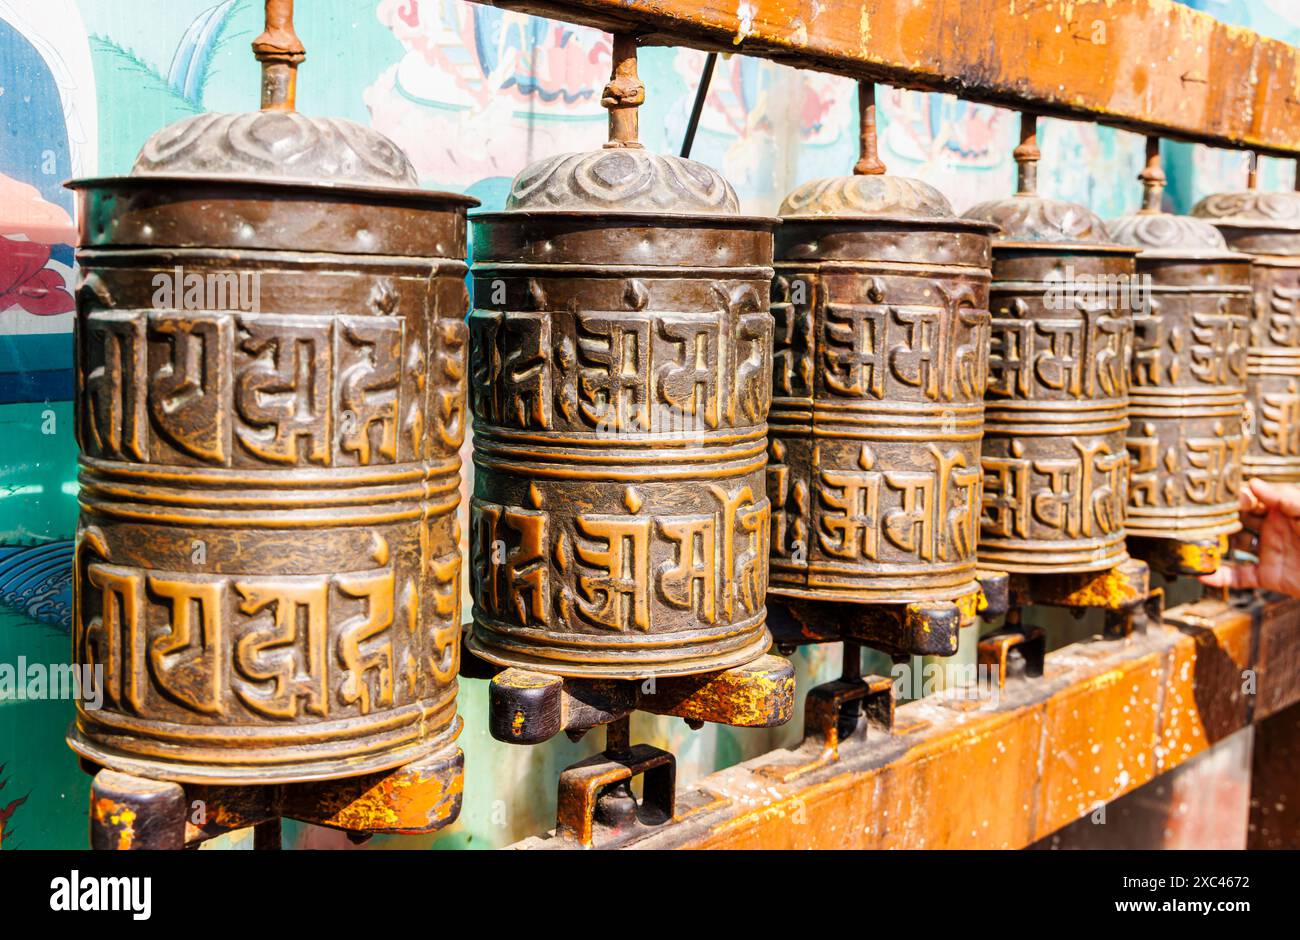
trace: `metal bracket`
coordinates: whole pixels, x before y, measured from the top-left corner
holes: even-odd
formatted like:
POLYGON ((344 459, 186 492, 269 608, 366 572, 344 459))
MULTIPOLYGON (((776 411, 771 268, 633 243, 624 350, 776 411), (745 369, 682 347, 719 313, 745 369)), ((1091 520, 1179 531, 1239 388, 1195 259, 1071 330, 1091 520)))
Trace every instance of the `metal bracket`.
MULTIPOLYGON (((870 729, 892 736, 895 728, 895 703, 892 680, 878 675, 857 676, 852 664, 847 661, 842 677, 812 688, 806 695, 804 740, 794 753, 801 757, 795 764, 780 763, 761 766, 756 773, 785 783, 839 760, 841 745, 852 736, 864 742, 870 729)), ((855 644, 846 644, 846 654, 861 652, 855 644)))
POLYGON ((1150 585, 1150 569, 1146 562, 1131 558, 1114 567, 1096 572, 1074 572, 1045 574, 1013 572, 1010 577, 1010 604, 1014 607, 1033 605, 1053 606, 1080 609, 1099 609, 1106 612, 1105 634, 1113 639, 1130 636, 1135 630, 1144 631, 1153 610, 1157 618, 1163 607, 1163 591, 1153 591, 1150 585))
POLYGON ((179 784, 145 779, 105 769, 95 774, 91 787, 90 826, 91 848, 97 850, 171 850, 184 848, 187 804, 184 790, 179 784))
POLYGON ((675 814, 675 759, 671 753, 649 745, 640 744, 603 752, 569 767, 562 772, 559 779, 556 835, 586 848, 610 848, 628 841, 638 834, 672 819, 675 814), (630 781, 638 776, 643 778, 643 795, 639 803, 630 791, 630 781))
POLYGON ((1010 608, 1010 577, 1007 572, 992 570, 979 570, 976 575, 976 579, 980 586, 978 597, 977 614, 987 620, 995 619, 1004 616, 1010 608))
POLYGON ((901 604, 863 604, 768 596, 768 624, 779 650, 788 654, 801 645, 846 641, 859 642, 894 656, 919 655, 949 656, 957 652, 961 629, 972 626, 979 617, 994 619, 1005 614, 1010 605, 1009 576, 1004 572, 990 570, 977 572, 978 589, 950 601, 936 601, 901 604))
POLYGON ((489 730, 493 737, 506 743, 533 744, 544 742, 562 731, 575 738, 595 727, 618 721, 637 711, 684 718, 693 728, 708 722, 738 727, 775 727, 788 721, 793 714, 795 685, 793 664, 781 657, 765 655, 750 663, 724 671, 696 675, 639 680, 598 680, 561 676, 517 668, 497 668, 489 687, 489 730))
POLYGON ((894 709, 893 680, 877 675, 871 675, 864 678, 850 679, 840 678, 815 687, 809 691, 805 703, 805 741, 818 740, 827 760, 838 759, 840 743, 858 730, 859 718, 865 719, 866 727, 888 734, 892 733, 894 726, 894 709))
POLYGON ((1145 561, 1151 569, 1169 577, 1207 575, 1217 571, 1226 557, 1229 549, 1229 540, 1226 534, 1216 538, 1193 540, 1181 540, 1131 536, 1126 540, 1128 549, 1132 555, 1145 561))
POLYGON ((458 817, 462 798, 464 758, 462 750, 453 746, 391 770, 335 780, 279 785, 214 786, 152 780, 91 766, 91 846, 99 850, 179 849, 196 845, 232 831, 253 827, 255 848, 279 848, 280 822, 284 817, 345 831, 359 841, 376 833, 420 834, 440 830, 458 817))
POLYGON ((852 641, 864 644, 892 655, 929 655, 948 656, 957 652, 960 630, 965 622, 973 622, 978 604, 978 594, 972 592, 961 604, 945 601, 902 604, 849 604, 840 602, 769 598, 769 610, 784 608, 783 615, 771 617, 770 627, 780 650, 810 643, 852 641))
POLYGON ((1046 651, 1046 634, 1041 628, 1030 627, 1018 630, 1010 629, 996 632, 981 639, 978 647, 977 664, 982 667, 996 668, 999 690, 1003 689, 1010 674, 1020 671, 1014 668, 1016 661, 1023 663, 1023 676, 1034 678, 1043 676, 1046 651), (1019 655, 1013 659, 1013 652, 1019 655))

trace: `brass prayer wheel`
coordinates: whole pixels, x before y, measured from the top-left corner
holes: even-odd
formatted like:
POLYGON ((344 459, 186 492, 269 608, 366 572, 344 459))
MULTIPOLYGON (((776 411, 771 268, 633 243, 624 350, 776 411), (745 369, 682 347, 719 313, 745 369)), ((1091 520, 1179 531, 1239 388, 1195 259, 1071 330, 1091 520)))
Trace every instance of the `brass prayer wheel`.
POLYGON ((636 142, 636 107, 643 99, 632 38, 617 36, 614 49, 615 69, 602 101, 610 111, 610 142, 600 151, 559 155, 528 166, 514 180, 505 210, 472 215, 474 255, 471 330, 475 465, 471 536, 474 608, 470 649, 489 662, 571 677, 630 678, 697 674, 745 664, 766 653, 771 641, 765 624, 770 510, 764 487, 773 330, 768 301, 775 219, 741 216, 735 192, 717 172, 697 162, 649 153, 636 142))
POLYGON ((1300 482, 1300 306, 1300 192, 1256 192, 1253 173, 1249 191, 1208 196, 1193 208, 1192 215, 1212 223, 1222 234, 1230 248, 1252 256, 1253 305, 1247 361, 1247 445, 1244 461, 1244 475, 1274 482, 1300 482))
MULTIPOLYGON (((850 602, 853 606, 963 602, 973 620, 989 321, 990 223, 958 219, 941 192, 919 180, 887 175, 876 153, 873 84, 860 84, 863 155, 851 176, 814 180, 792 191, 781 206, 782 226, 777 231, 773 313, 776 325, 767 491, 773 507, 771 596, 783 598, 797 618, 859 619, 867 612, 841 603, 820 617, 809 607, 822 602, 850 602)), ((950 654, 956 651, 957 630, 908 631, 902 617, 892 630, 883 618, 868 640, 890 652, 950 654)))
POLYGON ((1145 188, 1143 209, 1107 224, 1115 241, 1140 249, 1135 267, 1148 302, 1134 310, 1135 339, 1130 373, 1129 488, 1126 529, 1130 536, 1187 542, 1220 540, 1240 528, 1237 495, 1242 482, 1248 335, 1252 297, 1250 256, 1228 250, 1222 234, 1206 221, 1160 211, 1164 180, 1157 138, 1148 139, 1148 164, 1140 176, 1145 188))
POLYGON ((1134 326, 1128 297, 1134 286, 1136 249, 1116 244, 1099 218, 1084 207, 1036 194, 1036 120, 1022 116, 1022 142, 1014 154, 1019 167, 1019 190, 1013 197, 975 205, 964 217, 995 223, 1001 230, 993 238, 992 318, 983 456, 983 515, 979 549, 980 566, 1016 573, 1100 572, 1126 561, 1124 515, 1127 502, 1128 373, 1134 326))
POLYGON ((445 754, 458 758, 456 696, 460 633, 459 455, 466 427, 466 211, 474 199, 419 189, 411 162, 391 141, 366 126, 293 112, 294 68, 304 55, 288 21, 276 30, 269 4, 268 31, 253 45, 264 65, 263 111, 245 114, 202 114, 166 127, 148 140, 128 176, 78 180, 80 237, 75 356, 81 516, 76 553, 74 647, 76 661, 102 670, 104 707, 79 710, 68 743, 93 763, 131 775, 199 784, 291 783, 355 776, 445 754))

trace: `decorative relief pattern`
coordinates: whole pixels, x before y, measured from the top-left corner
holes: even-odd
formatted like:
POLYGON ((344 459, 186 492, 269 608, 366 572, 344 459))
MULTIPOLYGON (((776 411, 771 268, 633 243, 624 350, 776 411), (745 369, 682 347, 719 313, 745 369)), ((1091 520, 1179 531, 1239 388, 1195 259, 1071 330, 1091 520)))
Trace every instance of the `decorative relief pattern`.
POLYGON ((1193 214, 1213 221, 1231 248, 1254 254, 1251 277, 1254 294, 1247 362, 1246 424, 1248 441, 1243 470, 1246 477, 1260 477, 1277 482, 1300 482, 1300 401, 1297 397, 1297 383, 1300 379, 1300 310, 1296 309, 1300 292, 1300 272, 1293 266, 1300 253, 1300 192, 1247 192, 1210 195, 1193 209, 1193 214))
POLYGON ((919 180, 889 175, 877 174, 833 177, 811 181, 796 188, 783 201, 779 212, 782 217, 833 216, 856 215, 881 217, 886 216, 921 219, 951 219, 954 213, 946 197, 931 185, 919 180))
POLYGON ((987 400, 1061 401, 1099 398, 1122 399, 1128 394, 1127 365, 1131 352, 1133 326, 1131 315, 1117 313, 1104 306, 1075 303, 1073 316, 1036 316, 1034 301, 1026 297, 1013 297, 1008 305, 997 310, 992 319, 987 400))
POLYGON ((987 270, 973 265, 963 274, 924 271, 901 273, 887 265, 863 260, 847 271, 836 265, 779 262, 773 286, 773 312, 776 323, 768 481, 772 512, 772 593, 797 598, 870 602, 955 599, 972 591, 980 507, 979 453, 990 327, 987 270))
POLYGON ((710 166, 694 161, 637 148, 613 148, 595 151, 557 155, 529 165, 515 178, 506 205, 506 209, 603 210, 690 213, 738 214, 740 204, 730 184, 710 166))
POLYGON ((332 467, 394 465, 437 453, 454 453, 463 439, 466 329, 459 321, 440 322, 433 338, 414 334, 404 317, 311 316, 113 309, 88 312, 78 333, 86 407, 82 410, 81 443, 85 455, 101 459, 188 466, 257 467, 332 467), (431 341, 438 377, 429 400, 424 357, 431 341), (423 433, 430 422, 438 428, 436 437, 423 433))
POLYGON ((1206 254, 1227 251, 1226 242, 1214 226, 1197 218, 1160 212, 1142 213, 1131 214, 1107 223, 1107 227, 1116 242, 1148 250, 1206 254))
POLYGON ((983 531, 985 538, 1016 540, 1041 539, 1045 533, 1049 541, 1092 540, 1123 532, 1127 469, 1127 453, 1115 449, 1114 442, 1106 438, 1075 435, 1066 441, 1073 453, 1065 452, 1038 459, 1031 456, 1032 446, 1023 441, 1012 441, 1003 454, 997 442, 983 455, 984 483, 983 531))
MULTIPOLYGON (((1053 293, 1060 285, 1047 277, 1061 261, 1049 255, 1035 261, 1037 268, 1015 270, 1015 284, 1004 283, 1003 259, 995 246, 992 332, 985 436, 983 444, 983 516, 979 555, 982 563, 1012 571, 1083 571, 1112 567, 1126 558, 1123 542, 1130 456, 1125 445, 1130 364, 1133 347, 1133 319, 1128 310, 1102 299, 1053 293)), ((1132 259, 1079 253, 1069 259, 1082 273, 1133 276, 1132 259)))
MULTIPOLYGON (((475 266, 475 308, 470 316, 472 406, 475 420, 476 468, 471 529, 475 651, 492 660, 576 676, 633 677, 705 672, 745 663, 766 651, 765 607, 771 516, 763 485, 773 339, 764 278, 747 273, 770 264, 770 248, 764 245, 745 269, 719 268, 708 276, 682 276, 671 266, 628 275, 622 266, 594 264, 585 252, 521 273, 485 258, 475 266)), ((497 218, 484 226, 518 224, 497 218)))
POLYGON ((1112 239, 1101 219, 1085 207, 1077 204, 1047 198, 1033 194, 1019 194, 1008 198, 981 203, 968 210, 962 218, 993 223, 1001 229, 1000 239, 1012 242, 1032 242, 1086 244, 1111 244, 1112 239))
MULTIPOLYGON (((650 310, 616 311, 498 311, 475 309, 470 320, 473 351, 473 407, 477 420, 503 428, 603 432, 611 434, 668 434, 694 424, 701 430, 752 427, 764 422, 770 402, 766 365, 772 358, 772 320, 751 285, 739 285, 730 293, 723 291, 705 299, 718 311, 713 315, 660 313, 650 310)), ((645 289, 634 279, 628 290, 645 289)))
POLYGON ((1269 264, 1266 259, 1257 259, 1253 267, 1254 296, 1254 316, 1248 360, 1248 399, 1255 432, 1249 443, 1245 459, 1245 474, 1282 482, 1300 482, 1300 305, 1300 274, 1293 267, 1269 264))
POLYGON ((1192 216, 1233 224, 1266 226, 1275 225, 1288 228, 1300 227, 1300 192, 1268 192, 1251 190, 1243 192, 1214 194, 1203 199, 1192 210, 1192 216))
POLYGON ((299 180, 313 183, 332 182, 356 185, 417 188, 419 179, 410 161, 390 139, 369 127, 339 118, 310 117, 294 111, 269 110, 244 113, 203 113, 169 124, 146 141, 131 171, 134 176, 170 175, 256 178, 262 180, 299 180))
POLYGON ((473 505, 474 594, 481 613, 496 622, 568 633, 651 635, 680 622, 682 611, 700 625, 739 624, 763 616, 769 519, 768 503, 748 485, 707 485, 707 499, 693 513, 654 513, 636 487, 624 488, 622 513, 545 512, 541 490, 534 488, 536 508, 513 508, 476 499, 473 505))
MULTIPOLYGON (((1189 272, 1176 280, 1208 285, 1199 289, 1167 288, 1157 281, 1148 310, 1135 318, 1135 349, 1131 371, 1130 428, 1126 443, 1131 455, 1129 533, 1154 537, 1212 538, 1238 529, 1237 504, 1246 440, 1243 429, 1249 323, 1248 265, 1242 262, 1212 262, 1223 268, 1218 278, 1204 270, 1211 262, 1183 261, 1189 272)), ((1169 278, 1168 260, 1156 268, 1155 277, 1169 278)), ((1139 256, 1139 273, 1144 269, 1144 256, 1139 256)))
POLYGON ((74 627, 74 643, 80 661, 103 666, 106 708, 115 713, 190 724, 278 725, 352 718, 418 705, 428 699, 446 698, 457 669, 459 623, 455 616, 460 561, 454 553, 431 561, 432 579, 424 586, 418 570, 398 571, 386 537, 374 535, 372 568, 342 573, 291 576, 218 574, 113 564, 103 531, 93 527, 82 533, 78 564, 82 602, 74 627), (434 609, 422 613, 418 600, 426 587, 434 609))
MULTIPOLYGON (((303 309, 257 311, 151 309, 148 272, 100 262, 102 251, 81 259, 88 289, 80 291, 76 342, 82 521, 75 572, 74 648, 79 661, 104 669, 105 708, 78 712, 77 750, 109 766, 212 782, 279 782, 384 769, 449 745, 458 730, 454 707, 460 636, 459 449, 464 440, 469 348, 463 268, 413 259, 350 275, 374 279, 368 302, 340 313, 331 294, 314 289, 321 275, 316 260, 277 260, 271 297, 303 297, 303 309)), ((208 267, 252 263, 214 249, 200 261, 208 267)))

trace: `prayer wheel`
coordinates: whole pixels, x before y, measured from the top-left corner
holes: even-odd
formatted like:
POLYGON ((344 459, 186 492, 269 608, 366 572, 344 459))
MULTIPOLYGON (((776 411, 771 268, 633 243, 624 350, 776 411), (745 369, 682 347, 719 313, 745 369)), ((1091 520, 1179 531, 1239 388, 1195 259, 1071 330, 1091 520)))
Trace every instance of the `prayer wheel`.
POLYGON ((1146 190, 1142 210, 1108 223, 1115 241, 1140 249, 1135 266, 1147 302, 1135 310, 1132 366, 1130 371, 1129 488, 1126 529, 1131 537, 1189 542, 1220 540, 1239 529, 1238 498, 1246 440, 1243 431, 1252 291, 1250 256, 1228 250, 1223 237, 1208 221, 1161 212, 1161 195, 1164 185, 1157 138, 1149 139, 1148 164, 1140 176, 1146 190))
MULTIPOLYGON (((944 604, 966 600, 973 618, 981 479, 980 458, 989 335, 990 236, 994 225, 957 218, 941 192, 918 180, 888 175, 877 156, 873 85, 864 81, 859 89, 863 147, 854 175, 810 181, 791 192, 780 209, 772 308, 776 324, 768 482, 773 511, 771 589, 801 621, 858 618, 866 612, 850 605, 944 604), (842 602, 818 615, 810 606, 842 602)), ((894 652, 949 654, 956 651, 957 630, 907 630, 905 618, 879 618, 870 642, 894 652)))
POLYGON ((1130 298, 1135 287, 1135 248, 1116 244, 1099 218, 1084 207, 1036 194, 1036 120, 1027 114, 1022 119, 1022 141, 1014 153, 1019 167, 1019 190, 1013 197, 975 205, 964 217, 995 223, 1001 231, 994 236, 991 296, 992 321, 983 449, 983 515, 979 549, 980 566, 1015 573, 1066 573, 1108 570, 1126 561, 1124 515, 1127 502, 1128 373, 1133 334, 1130 298))
POLYGON ((765 623, 770 510, 764 487, 772 349, 770 290, 774 219, 741 216, 734 190, 716 171, 698 162, 646 152, 637 141, 636 108, 643 99, 632 38, 615 39, 615 71, 602 99, 610 114, 610 142, 601 150, 555 156, 530 165, 514 179, 505 210, 471 216, 474 250, 471 332, 475 465, 471 534, 474 610, 470 649, 491 663, 566 676, 620 679, 705 673, 750 663, 772 643, 765 623))
POLYGON ((80 237, 75 349, 81 516, 75 559, 74 658, 102 675, 103 708, 79 707, 69 745, 96 765, 140 777, 199 784, 294 783, 362 775, 445 754, 458 765, 456 696, 460 634, 459 453, 466 427, 466 211, 474 199, 420 190, 408 158, 384 135, 351 122, 293 112, 294 69, 304 56, 283 3, 268 3, 268 31, 253 44, 264 70, 262 111, 244 114, 201 114, 170 125, 147 140, 129 176, 76 180, 80 237))
POLYGON ((1252 256, 1253 304, 1247 360, 1247 445, 1244 461, 1244 475, 1274 482, 1300 482, 1300 305, 1300 192, 1261 192, 1254 189, 1254 170, 1249 191, 1208 196, 1193 208, 1192 215, 1210 222, 1221 232, 1229 247, 1252 256))

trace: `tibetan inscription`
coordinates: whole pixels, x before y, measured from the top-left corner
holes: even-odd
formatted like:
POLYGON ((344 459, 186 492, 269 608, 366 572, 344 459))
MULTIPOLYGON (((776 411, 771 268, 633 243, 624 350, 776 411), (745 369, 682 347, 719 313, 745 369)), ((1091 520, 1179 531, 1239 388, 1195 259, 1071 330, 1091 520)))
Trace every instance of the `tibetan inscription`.
MULTIPOLYGON (((94 763, 145 776, 213 784, 282 783, 361 774, 394 767, 453 746, 459 727, 455 704, 460 639, 459 454, 466 433, 469 350, 462 199, 407 209, 442 235, 452 257, 343 260, 327 245, 290 252, 187 247, 186 263, 196 274, 242 269, 259 284, 259 310, 155 307, 151 284, 157 271, 170 272, 174 249, 82 248, 75 349, 81 512, 75 571, 75 657, 102 677, 104 707, 80 711, 69 743, 94 763)), ((304 201, 301 211, 348 215, 357 226, 367 213, 353 205, 304 201)), ((216 208, 197 223, 220 227, 228 219, 216 208)))
MULTIPOLYGON (((979 561, 992 568, 1020 572, 1088 571, 1112 567, 1126 559, 1124 542, 1130 456, 1126 441, 1130 364, 1135 362, 1132 312, 1125 303, 1110 303, 1108 298, 1061 290, 1055 275, 1059 258, 1047 253, 1022 252, 994 243, 992 318, 986 429, 982 452, 983 486, 979 561)), ((1091 254, 1084 248, 1069 257, 1071 268, 1103 283, 1109 278, 1133 282, 1133 255, 1123 252, 1091 254)))
POLYGON ((988 240, 980 226, 953 222, 961 237, 940 232, 917 237, 938 252, 945 237, 951 244, 949 264, 914 263, 902 266, 884 259, 889 225, 874 220, 790 220, 778 235, 777 275, 771 288, 775 331, 767 492, 772 505, 771 593, 791 600, 890 603, 954 601, 973 592, 981 498, 980 448, 990 339, 988 240), (813 244, 835 244, 835 260, 809 261, 813 244))
POLYGON ((565 218, 535 222, 566 247, 535 264, 519 265, 513 252, 497 253, 519 224, 506 213, 476 219, 476 243, 485 246, 474 267, 470 381, 475 430, 475 480, 470 533, 475 652, 491 661, 566 675, 626 678, 707 672, 749 662, 771 644, 765 624, 771 514, 764 483, 773 335, 767 295, 771 256, 770 221, 748 220, 709 231, 645 221, 644 238, 672 240, 672 251, 702 258, 714 255, 709 238, 731 239, 731 267, 706 268, 638 260, 634 274, 623 261, 623 242, 572 233, 565 218))
POLYGON ((1131 371, 1130 425, 1125 442, 1131 458, 1127 528, 1130 535, 1188 540, 1216 538, 1238 530, 1238 500, 1247 441, 1244 425, 1250 322, 1250 265, 1248 259, 1150 260, 1139 254, 1138 272, 1150 271, 1152 287, 1148 307, 1134 316, 1135 340, 1131 371))

